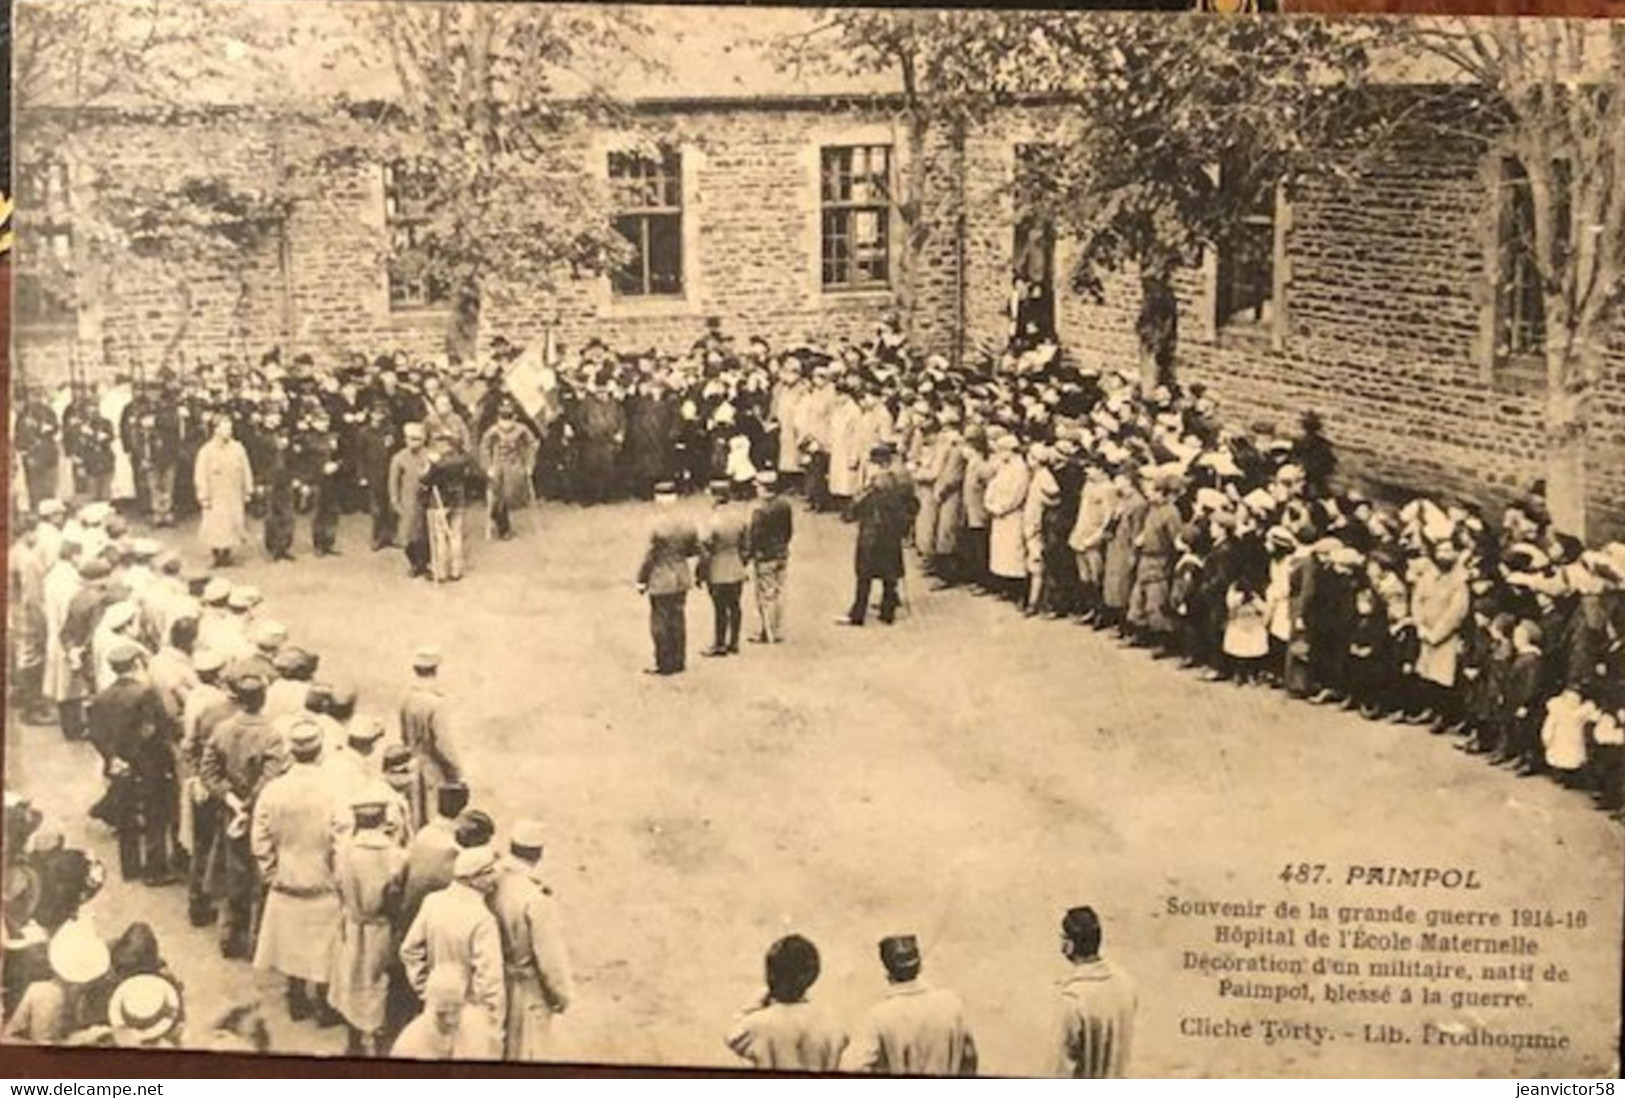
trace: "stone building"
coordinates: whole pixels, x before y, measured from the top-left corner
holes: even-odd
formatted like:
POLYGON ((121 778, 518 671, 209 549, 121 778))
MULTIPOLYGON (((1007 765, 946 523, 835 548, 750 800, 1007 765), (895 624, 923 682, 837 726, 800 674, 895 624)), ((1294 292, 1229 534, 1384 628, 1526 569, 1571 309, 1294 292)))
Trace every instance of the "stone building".
MULTIPOLYGON (((1017 265, 1032 294, 1023 316, 1053 332, 1070 357, 1087 367, 1137 367, 1138 280, 1128 274, 1109 280, 1102 302, 1069 291, 1070 246, 1017 218, 1007 191, 1022 146, 1043 138, 1041 115, 1000 117, 969 135, 961 151, 932 146, 928 154, 947 165, 916 262, 904 264, 907 228, 894 197, 910 144, 883 86, 763 91, 763 82, 717 88, 690 74, 676 87, 634 97, 630 131, 595 134, 580 150, 586 176, 634 198, 615 207, 615 225, 635 246, 635 260, 610 276, 565 282, 554 295, 507 286, 484 305, 481 335, 526 344, 550 330, 566 346, 597 335, 614 347, 682 350, 710 322, 781 345, 868 335, 886 309, 909 305, 920 346, 960 359, 1009 338, 1017 265)), ((1305 179, 1261 206, 1232 254, 1207 253, 1178 276, 1180 379, 1208 384, 1231 421, 1293 429, 1300 410, 1317 409, 1351 472, 1378 489, 1419 485, 1489 502, 1524 490, 1543 473, 1545 381, 1527 298, 1493 289, 1527 277, 1506 237, 1515 195, 1477 149, 1426 137, 1399 148, 1341 191, 1305 179)), ((433 285, 402 275, 391 259, 412 247, 415 204, 429 199, 405 171, 364 163, 328 172, 318 198, 297 203, 271 241, 229 262, 156 270, 127 256, 95 257, 74 235, 84 184, 114 173, 154 184, 205 171, 248 185, 270 176, 281 159, 322 147, 325 122, 320 112, 280 119, 223 107, 177 113, 91 112, 80 148, 96 149, 95 164, 35 164, 20 195, 22 266, 17 295, 16 362, 28 378, 64 377, 71 360, 93 374, 259 355, 269 347, 324 356, 405 348, 423 356, 443 350, 448 307, 433 285), (79 271, 76 302, 39 291, 27 272, 44 251, 73 259, 79 271)), ((1625 530, 1625 324, 1615 324, 1592 414, 1585 488, 1594 532, 1625 530)))

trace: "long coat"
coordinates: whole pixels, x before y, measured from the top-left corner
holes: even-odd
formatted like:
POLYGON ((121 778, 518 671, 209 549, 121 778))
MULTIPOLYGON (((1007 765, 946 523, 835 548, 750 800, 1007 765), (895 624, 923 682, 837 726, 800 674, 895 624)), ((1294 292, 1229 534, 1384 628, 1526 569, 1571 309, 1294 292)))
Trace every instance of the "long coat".
POLYGON ((829 492, 836 497, 850 497, 856 494, 861 482, 861 467, 866 451, 863 447, 863 411, 857 402, 848 397, 842 397, 831 410, 829 423, 830 453, 829 492))
POLYGON ((703 531, 700 542, 700 578, 710 585, 742 584, 747 575, 745 557, 750 521, 749 512, 741 506, 730 503, 714 510, 703 531))
POLYGON ((1060 984, 1055 1027, 1055 1060, 1051 1073, 1062 1078, 1123 1078, 1130 1055, 1138 997, 1133 981, 1102 959, 1079 964, 1069 979, 1060 984))
POLYGON ((1027 562, 1023 529, 1023 510, 1027 495, 1030 477, 1027 465, 1019 455, 1011 454, 999 463, 988 483, 984 498, 985 507, 990 519, 989 569, 996 576, 1009 579, 1026 578, 1027 562))
POLYGON ((922 551, 940 556, 951 556, 957 552, 961 533, 966 524, 964 484, 967 468, 967 449, 957 432, 944 432, 942 447, 939 451, 933 488, 937 501, 936 523, 930 540, 922 551))
POLYGON ((958 996, 948 990, 932 988, 920 979, 890 987, 887 997, 869 1011, 859 1023, 841 1061, 842 1070, 885 1075, 975 1076, 979 1057, 958 996))
POLYGON ((450 732, 446 701, 436 687, 419 682, 409 688, 401 704, 399 717, 402 743, 414 751, 418 794, 415 802, 421 817, 413 823, 421 828, 436 802, 438 789, 447 782, 463 779, 462 766, 450 732))
POLYGON ((1148 510, 1148 501, 1136 490, 1119 499, 1112 529, 1107 544, 1104 564, 1103 603, 1109 608, 1116 610, 1127 609, 1139 558, 1136 543, 1143 528, 1148 510))
POLYGON ((248 537, 246 508, 254 487, 253 476, 247 452, 241 443, 233 439, 224 441, 212 440, 199 450, 194 468, 194 487, 203 515, 199 529, 199 539, 210 551, 234 549, 248 537))
POLYGON ((384 1025, 389 970, 395 959, 393 921, 398 907, 406 854, 390 837, 380 830, 365 830, 346 839, 335 852, 334 880, 339 902, 339 922, 328 979, 328 1002, 355 1028, 365 1033, 379 1031, 384 1025))
POLYGON ((1470 609, 1471 593, 1465 576, 1459 568, 1444 572, 1431 567, 1424 570, 1412 589, 1412 614, 1416 624, 1420 647, 1415 666, 1415 673, 1420 678, 1444 686, 1454 686, 1462 643, 1461 628, 1470 609))
POLYGON ((852 514, 858 525, 855 567, 859 579, 895 580, 901 578, 904 572, 902 545, 920 502, 908 477, 892 471, 884 471, 875 476, 852 503, 852 514))
POLYGON ((67 611, 82 584, 78 571, 70 562, 58 560, 46 575, 44 582, 45 648, 46 663, 42 690, 45 697, 60 702, 74 697, 73 672, 66 646, 61 639, 61 631, 66 621, 67 611))
POLYGON ((488 483, 489 497, 492 504, 500 500, 509 510, 522 509, 532 503, 532 475, 539 446, 539 438, 527 427, 516 420, 504 423, 500 421, 487 430, 480 442, 480 459, 488 483))
POLYGON ((268 783, 254 805, 250 844, 264 884, 268 887, 254 958, 255 967, 275 971, 289 977, 319 983, 329 978, 340 901, 334 888, 332 830, 334 792, 330 773, 317 763, 296 763, 291 769, 268 783))
POLYGON ((778 442, 777 467, 780 472, 789 473, 799 472, 801 467, 801 447, 803 439, 801 407, 807 391, 799 385, 780 385, 774 392, 772 403, 772 417, 778 422, 778 442))
POLYGON ((397 517, 396 541, 403 546, 427 538, 427 516, 420 489, 423 477, 432 465, 432 459, 425 450, 402 449, 391 460, 388 477, 390 503, 397 517))
POLYGON ((646 586, 649 596, 684 594, 693 584, 688 559, 698 555, 701 550, 699 534, 692 522, 681 514, 668 512, 659 515, 651 530, 647 548, 637 574, 637 582, 646 586))
POLYGON ((458 881, 427 897, 403 939, 399 955, 410 984, 421 1000, 433 968, 444 963, 458 964, 467 976, 464 1000, 478 1006, 497 1046, 486 1054, 491 1058, 499 1058, 506 1013, 506 998, 501 937, 498 925, 482 894, 462 881, 458 881))
POLYGON ((967 448, 962 496, 966 529, 982 530, 988 526, 989 520, 986 504, 986 494, 987 486, 996 471, 996 465, 989 457, 972 448, 967 448))
POLYGON ((545 1058, 552 1016, 567 1009, 574 996, 573 979, 555 902, 549 889, 537 878, 535 868, 516 864, 504 867, 489 902, 501 933, 505 964, 507 1001, 507 1024, 504 1060, 526 1062, 545 1058))

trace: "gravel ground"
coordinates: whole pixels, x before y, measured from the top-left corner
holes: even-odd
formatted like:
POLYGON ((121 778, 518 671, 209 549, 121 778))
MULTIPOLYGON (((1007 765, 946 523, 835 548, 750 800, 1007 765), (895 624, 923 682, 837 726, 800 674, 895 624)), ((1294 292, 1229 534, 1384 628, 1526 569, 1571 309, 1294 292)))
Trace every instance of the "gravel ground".
MULTIPOLYGON (((1103 914, 1107 954, 1137 978, 1142 999, 1131 1069, 1135 1075, 1612 1075, 1619 1003, 1622 831, 1578 795, 1486 767, 1419 729, 1376 724, 1255 689, 1208 683, 1068 622, 1028 621, 1001 604, 910 582, 910 607, 896 627, 836 628, 831 620, 850 597, 851 528, 798 512, 785 644, 722 660, 699 659, 711 622, 703 591, 690 598, 690 673, 670 680, 639 674, 650 661, 646 605, 632 588, 647 512, 630 505, 535 510, 521 539, 497 544, 471 538, 469 576, 442 588, 406 579, 399 555, 366 553, 360 519, 345 520, 342 558, 272 565, 256 558, 231 573, 264 589, 268 611, 323 657, 323 676, 356 684, 363 709, 392 718, 416 644, 438 643, 477 802, 502 822, 539 815, 554 836, 547 857, 580 977, 580 1005, 560 1025, 561 1059, 731 1066, 721 1039, 735 1010, 759 993, 761 951, 777 935, 798 930, 820 945, 825 966, 814 996, 852 1019, 884 991, 874 943, 886 933, 918 933, 928 978, 963 994, 988 1074, 1027 1074, 1047 1070, 1052 982, 1062 975, 1056 924, 1066 906, 1089 902, 1103 914), (1216 980, 1182 969, 1184 951, 1213 947, 1213 922, 1168 914, 1169 898, 1488 909, 1525 905, 1588 913, 1587 929, 1544 932, 1540 960, 1572 969, 1569 983, 1534 982, 1528 1008, 1307 1007, 1216 997, 1216 980), (1570 1048, 1548 1053, 1421 1045, 1422 1022, 1568 1034, 1570 1048), (1472 868, 1478 891, 1344 888, 1347 864, 1472 868), (1265 1020, 1332 1022, 1330 1040, 1263 1043, 1257 1028, 1265 1020), (1254 1021, 1253 1038, 1220 1041, 1179 1033, 1189 1015, 1254 1021), (1291 887, 1276 879, 1287 862, 1325 863, 1335 884, 1291 887), (1413 1035, 1410 1050, 1361 1041, 1361 1025, 1394 1023, 1413 1035)), ((112 883, 93 909, 107 935, 135 918, 152 922, 186 987, 190 1017, 204 1019, 253 994, 265 998, 280 1050, 333 1055, 343 1038, 286 1020, 274 979, 216 957, 212 935, 186 926, 183 893, 112 883)), ((99 788, 89 748, 10 722, 6 779, 116 866, 110 838, 82 815, 99 788)))

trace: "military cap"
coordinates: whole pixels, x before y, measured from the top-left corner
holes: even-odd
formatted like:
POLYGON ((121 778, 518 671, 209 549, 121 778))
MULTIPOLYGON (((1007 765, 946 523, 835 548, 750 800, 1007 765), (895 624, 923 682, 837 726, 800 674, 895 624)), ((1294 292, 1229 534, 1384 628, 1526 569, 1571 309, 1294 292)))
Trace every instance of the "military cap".
POLYGON ((122 601, 110 605, 105 611, 102 618, 101 625, 111 632, 115 632, 128 626, 135 621, 138 615, 138 609, 133 603, 122 601))
MULTIPOLYGON (((333 700, 333 691, 330 685, 323 683, 313 683, 307 688, 304 704, 307 711, 314 713, 325 713, 329 711, 333 700)), ((304 655, 295 648, 280 654, 274 664, 280 674, 286 675, 283 666, 285 657, 291 652, 297 657, 304 655)), ((296 663, 292 670, 299 670, 296 663)))
POLYGON ((438 646, 424 645, 415 650, 412 659, 413 668, 428 670, 438 668, 442 660, 442 652, 438 646))
POLYGON ((732 487, 730 480, 718 478, 709 482, 708 489, 714 495, 721 495, 725 496, 731 493, 732 487))
POLYGON ((322 725, 313 720, 301 718, 295 720, 288 728, 287 739, 291 749, 297 751, 308 751, 321 747, 325 737, 322 725))
POLYGON ((96 526, 104 524, 112 514, 111 508, 106 503, 91 503, 82 508, 79 514, 80 520, 87 525, 96 526))
POLYGON ((779 482, 779 477, 777 471, 770 469, 759 471, 756 478, 757 483, 765 487, 771 487, 776 486, 779 482))
POLYGON ((206 604, 215 605, 227 603, 233 590, 231 582, 221 577, 215 577, 208 580, 203 590, 202 599, 206 604))
POLYGON ((496 862, 496 854, 487 844, 463 849, 457 854, 453 864, 453 875, 455 880, 468 880, 476 878, 494 869, 496 862))
POLYGON ((532 819, 518 821, 514 824, 510 838, 510 849, 516 852, 541 850, 545 844, 545 832, 542 822, 532 819))
POLYGON ((346 734, 348 742, 360 744, 369 744, 378 742, 385 735, 385 727, 380 720, 370 718, 357 721, 348 726, 346 734))
POLYGON ((883 441, 874 445, 870 450, 869 457, 871 461, 888 461, 895 455, 895 447, 891 443, 883 441))
POLYGON ((226 665, 225 656, 217 651, 207 648, 197 648, 192 655, 192 661, 193 669, 199 673, 209 673, 221 671, 226 665))
POLYGON ((121 672, 133 669, 137 665, 144 653, 143 649, 138 645, 132 642, 124 642, 113 646, 108 656, 108 664, 116 672, 121 672))
POLYGON ((426 430, 423 424, 419 422, 412 422, 405 425, 403 429, 403 434, 405 438, 415 440, 423 440, 426 436, 426 430))
POLYGON ((235 587, 231 591, 228 598, 228 605, 233 609, 250 609, 262 603, 262 596, 256 587, 244 585, 235 587))
POLYGON ((37 508, 38 515, 43 518, 50 518, 66 514, 66 506, 60 499, 50 498, 40 501, 37 508))
POLYGON ((261 650, 278 649, 286 642, 288 634, 286 629, 281 623, 273 621, 265 621, 257 624, 253 630, 252 639, 255 646, 261 650))
POLYGON ((232 689, 239 697, 266 691, 267 686, 265 679, 257 674, 251 672, 235 677, 231 684, 232 689))
POLYGON ((675 496, 677 492, 675 483, 670 481, 662 481, 655 484, 653 493, 657 496, 675 496))
POLYGON ((153 538, 137 538, 130 544, 130 551, 138 559, 154 559, 163 551, 161 544, 153 538))
POLYGON ((106 561, 97 556, 83 562, 79 567, 79 573, 83 579, 91 581, 106 579, 112 575, 112 566, 106 561))
POLYGON ((412 750, 403 744, 394 744, 386 748, 382 760, 382 768, 385 774, 405 774, 410 772, 414 757, 412 750))
POLYGON ((173 551, 163 551, 156 558, 155 567, 165 575, 178 575, 182 573, 183 563, 181 557, 173 551))

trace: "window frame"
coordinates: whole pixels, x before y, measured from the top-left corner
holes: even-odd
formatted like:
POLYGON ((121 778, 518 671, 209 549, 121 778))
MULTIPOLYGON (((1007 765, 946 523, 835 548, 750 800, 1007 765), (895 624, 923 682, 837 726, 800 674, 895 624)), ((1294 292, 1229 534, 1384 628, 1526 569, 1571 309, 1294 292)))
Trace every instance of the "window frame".
POLYGON ((32 245, 28 250, 40 256, 40 262, 18 263, 14 272, 13 323, 19 331, 48 334, 78 331, 81 305, 72 289, 65 298, 47 291, 41 281, 40 263, 59 264, 69 281, 76 284, 75 258, 76 236, 71 213, 71 168, 66 158, 52 157, 39 164, 15 166, 18 193, 14 196, 17 220, 27 227, 17 235, 32 245))
MULTIPOLYGON (((1214 250, 1213 297, 1213 325, 1215 332, 1238 331, 1268 331, 1274 326, 1281 305, 1278 299, 1281 287, 1278 276, 1281 205, 1280 196, 1282 184, 1278 182, 1258 195, 1255 206, 1240 217, 1229 239, 1214 250), (1235 307, 1234 289, 1243 282, 1237 276, 1237 271, 1247 269, 1238 255, 1243 239, 1255 238, 1265 246, 1253 249, 1261 257, 1254 261, 1262 274, 1246 282, 1249 287, 1263 287, 1264 293, 1255 303, 1244 308, 1235 307)), ((1221 166, 1219 170, 1219 187, 1228 187, 1227 174, 1221 166)))
POLYGON ((634 148, 612 148, 606 151, 606 174, 612 194, 611 226, 634 248, 641 263, 638 280, 640 289, 629 291, 623 286, 622 271, 610 271, 608 276, 611 299, 622 303, 654 300, 681 301, 688 296, 688 258, 686 193, 683 150, 676 145, 663 143, 656 148, 658 159, 634 148), (673 224, 670 238, 675 244, 675 289, 656 289, 651 227, 656 220, 673 224), (617 163, 644 168, 654 165, 656 170, 618 176, 617 163), (653 197, 643 201, 626 201, 626 192, 636 189, 651 190, 653 197), (634 219, 638 227, 638 239, 633 241, 621 227, 620 222, 634 219))
POLYGON ((419 232, 431 219, 420 211, 402 212, 402 206, 407 200, 427 205, 433 201, 432 170, 420 164, 412 165, 404 157, 381 165, 382 203, 385 235, 389 243, 385 266, 385 298, 390 314, 441 313, 452 308, 450 288, 426 273, 422 278, 408 279, 398 271, 399 256, 404 252, 429 249, 430 245, 417 238, 419 232), (402 193, 402 179, 417 181, 416 193, 402 193), (398 292, 401 286, 417 286, 417 292, 398 292), (407 238, 403 245, 402 234, 407 238))
POLYGON ((832 296, 894 292, 896 280, 893 267, 896 259, 892 219, 897 169, 896 143, 889 141, 855 140, 819 143, 817 154, 818 205, 818 282, 821 293, 832 296), (853 227, 860 214, 873 214, 878 228, 878 258, 872 254, 875 244, 867 245, 871 258, 861 259, 852 242, 857 238, 853 227), (832 262, 831 244, 834 239, 847 241, 845 261, 847 277, 831 281, 829 276, 832 262), (850 161, 844 174, 837 172, 832 178, 846 181, 845 196, 841 195, 839 186, 831 188, 830 156, 847 153, 850 161), (860 179, 878 187, 879 194, 863 199, 852 197, 860 179), (875 270, 877 259, 881 277, 858 281, 852 275, 859 270, 875 270), (881 173, 874 172, 872 162, 875 152, 884 152, 884 163, 881 173), (845 228, 845 233, 831 235, 831 218, 838 219, 845 228), (858 173, 857 156, 862 151, 866 169, 862 175, 858 173))

